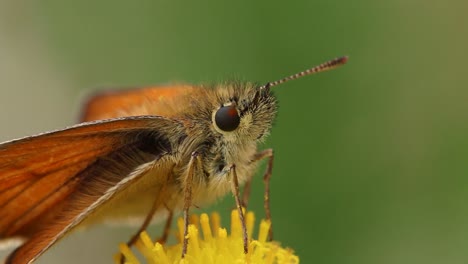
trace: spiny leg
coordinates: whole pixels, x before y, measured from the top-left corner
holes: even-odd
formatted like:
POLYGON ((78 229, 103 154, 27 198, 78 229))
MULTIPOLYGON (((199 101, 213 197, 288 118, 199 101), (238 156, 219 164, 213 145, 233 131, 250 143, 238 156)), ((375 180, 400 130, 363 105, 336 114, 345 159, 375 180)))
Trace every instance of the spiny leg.
MULTIPOLYGON (((161 204, 162 196, 162 191, 160 191, 153 203, 151 208, 148 214, 147 214, 143 223, 141 226, 130 239, 127 243, 127 246, 130 247, 134 245, 138 239, 140 235, 140 233, 147 229, 153 218, 156 211, 161 204)), ((170 213, 168 217, 167 221, 172 221, 172 211, 168 209, 170 213)), ((121 264, 125 263, 125 257, 121 254, 120 262, 121 264)), ((166 186, 168 179, 167 177, 165 184, 161 187, 161 190, 163 190, 166 186)))
MULTIPOLYGON (((253 178, 250 178, 245 182, 242 194, 242 204, 246 209, 250 198, 251 191, 252 181, 253 178)), ((257 162, 267 157, 273 156, 273 150, 271 149, 267 149, 263 151, 262 152, 256 153, 252 161, 251 160, 252 163, 257 162)), ((264 179, 269 170, 269 175, 271 175, 272 165, 273 164, 269 165, 268 165, 266 173, 265 171, 264 179)), ((268 176, 269 179, 272 176, 268 176)))
POLYGON ((141 232, 143 232, 149 225, 150 224, 155 213, 156 212, 158 203, 157 204, 158 198, 153 204, 153 205, 150 211, 145 218, 145 219, 143 223, 136 233, 133 235, 127 243, 127 244, 129 247, 133 246, 138 239, 141 232))
POLYGON ((272 173, 273 164, 274 156, 273 149, 266 149, 256 154, 253 161, 258 161, 268 157, 268 161, 266 170, 264 174, 263 179, 265 185, 264 200, 264 206, 266 217, 267 220, 270 221, 269 238, 271 240, 273 240, 273 233, 271 216, 270 203, 270 184, 272 173))
POLYGON ((253 178, 249 178, 244 185, 242 193, 242 206, 246 209, 248 205, 249 200, 251 191, 252 179, 253 178))
POLYGON ((161 244, 165 244, 167 240, 170 233, 170 230, 173 218, 173 211, 169 209, 167 210, 169 211, 168 215, 164 228, 162 236, 158 239, 157 238, 157 242, 161 244))
POLYGON ((242 203, 240 197, 238 178, 237 176, 235 164, 233 164, 230 168, 231 173, 232 171, 232 191, 235 197, 236 203, 237 208, 242 228, 243 238, 244 253, 247 254, 248 252, 248 238, 246 225, 242 208, 242 203))
MULTIPOLYGON (((173 214, 172 210, 169 210, 169 213, 167 218, 166 221, 163 233, 163 235, 156 241, 163 245, 167 240, 169 234, 170 228, 172 222, 173 214)), ((134 245, 138 239, 140 235, 140 233, 144 231, 147 227, 151 221, 151 217, 149 217, 149 220, 147 224, 148 215, 145 220, 145 221, 138 231, 137 231, 127 243, 128 247, 130 247, 134 245)), ((126 260, 124 255, 121 254, 120 261, 121 264, 124 264, 126 260)), ((153 213, 150 215, 154 215, 154 211, 153 213)))
POLYGON ((191 205, 192 201, 192 188, 194 173, 194 169, 197 164, 201 164, 201 161, 198 152, 193 152, 190 160, 188 166, 187 177, 185 182, 184 193, 184 206, 183 210, 184 222, 184 229, 183 242, 182 253, 181 258, 184 258, 187 252, 188 240, 189 213, 189 209, 191 205), (197 163, 194 162, 197 161, 197 163))

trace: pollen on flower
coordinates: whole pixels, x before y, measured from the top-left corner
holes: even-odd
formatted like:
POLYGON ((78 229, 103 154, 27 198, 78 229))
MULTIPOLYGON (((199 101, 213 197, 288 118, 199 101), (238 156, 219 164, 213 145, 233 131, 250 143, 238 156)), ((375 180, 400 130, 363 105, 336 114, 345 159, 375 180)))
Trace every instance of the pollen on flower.
MULTIPOLYGON (((262 220, 259 227, 259 231, 257 240, 252 238, 255 220, 253 212, 248 212, 245 217, 249 242, 248 253, 244 254, 242 238, 242 229, 237 210, 233 210, 231 214, 231 233, 228 235, 226 228, 221 228, 219 213, 213 213, 209 218, 207 214, 195 215, 191 215, 188 233, 189 240, 187 253, 184 259, 181 259, 183 231, 183 219, 179 218, 177 224, 178 228, 177 237, 179 243, 172 246, 164 246, 157 242, 153 242, 149 236, 145 231, 141 233, 139 239, 136 244, 136 249, 144 256, 146 263, 157 264, 167 264, 182 263, 187 264, 208 263, 262 263, 295 264, 299 263, 299 258, 295 255, 291 249, 283 248, 276 242, 267 241, 268 233, 270 226, 270 222, 262 220)), ((125 256, 125 263, 130 264, 139 264, 140 262, 126 244, 120 244, 120 253, 115 256, 115 263, 120 264, 120 255, 125 256)))

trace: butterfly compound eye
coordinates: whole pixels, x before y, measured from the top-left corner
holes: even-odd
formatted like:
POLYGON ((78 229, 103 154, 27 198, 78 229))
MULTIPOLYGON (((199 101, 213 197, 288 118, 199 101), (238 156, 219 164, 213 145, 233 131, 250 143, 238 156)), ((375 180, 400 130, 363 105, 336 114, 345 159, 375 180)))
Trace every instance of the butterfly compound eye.
POLYGON ((237 110, 235 106, 234 105, 230 105, 228 106, 224 106, 217 110, 214 119, 217 126, 220 129, 227 132, 235 130, 239 125, 240 123, 240 118, 237 110))

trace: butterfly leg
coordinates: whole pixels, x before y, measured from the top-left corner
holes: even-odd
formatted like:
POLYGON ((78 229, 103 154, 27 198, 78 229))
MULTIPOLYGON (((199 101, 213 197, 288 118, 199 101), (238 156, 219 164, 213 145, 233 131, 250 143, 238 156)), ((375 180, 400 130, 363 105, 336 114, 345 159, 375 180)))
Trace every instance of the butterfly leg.
POLYGON ((173 211, 169 209, 168 208, 169 212, 168 215, 164 228, 163 233, 161 237, 157 239, 157 242, 161 244, 165 244, 167 240, 170 233, 171 224, 172 224, 173 215, 173 211))
POLYGON ((238 211, 239 217, 241 224, 242 228, 243 238, 244 253, 247 254, 248 252, 248 237, 244 214, 242 207, 242 202, 240 198, 239 185, 236 170, 235 164, 234 164, 230 166, 230 171, 232 174, 232 193, 234 194, 236 202, 236 206, 238 211))
MULTIPOLYGON (((272 159, 269 162, 267 169, 264 176, 264 180, 266 177, 268 182, 271 177, 272 172, 273 154, 273 150, 271 149, 267 149, 263 151, 256 154, 253 159, 252 162, 257 162, 265 158, 269 158, 269 160, 272 159)), ((244 208, 247 208, 250 196, 252 183, 252 178, 249 178, 244 185, 242 195, 242 204, 244 208)), ((269 209, 269 206, 265 206, 268 207, 269 209)))
POLYGON ((195 172, 195 167, 198 165, 201 169, 201 159, 198 152, 193 152, 190 160, 188 166, 187 177, 185 182, 184 193, 184 206, 183 210, 184 224, 184 231, 183 242, 182 253, 181 257, 184 258, 187 252, 188 242, 188 237, 189 215, 189 209, 192 204, 192 189, 193 179, 195 172))
MULTIPOLYGON (((157 195, 150 210, 146 216, 144 221, 141 226, 129 240, 126 244, 130 247, 131 247, 135 244, 139 237, 141 233, 142 232, 147 229, 153 218, 156 211, 157 211, 158 207, 161 203, 162 198, 163 200, 162 193, 164 192, 159 192, 159 195, 157 195)), ((170 232, 165 230, 167 229, 165 228, 170 228, 170 222, 172 222, 172 210, 169 209, 168 208, 169 212, 162 239, 164 237, 167 231, 168 234, 170 232)), ((121 253, 120 262, 121 264, 125 263, 125 258, 121 253)), ((166 186, 165 183, 162 187, 162 191, 166 186)), ((166 183, 167 185, 167 181, 166 179, 166 183)), ((167 236, 166 234, 166 238, 167 240, 167 236)))
POLYGON ((255 161, 259 161, 266 158, 268 159, 267 167, 263 177, 264 185, 265 183, 264 202, 264 207, 266 216, 266 220, 270 221, 269 238, 271 241, 273 238, 272 223, 271 219, 270 200, 270 182, 272 174, 274 156, 273 149, 266 149, 256 154, 253 160, 255 163, 255 161))
POLYGON ((242 198, 241 203, 242 201, 242 206, 245 208, 247 208, 250 195, 251 191, 252 179, 251 177, 250 179, 248 179, 244 185, 242 193, 242 198))

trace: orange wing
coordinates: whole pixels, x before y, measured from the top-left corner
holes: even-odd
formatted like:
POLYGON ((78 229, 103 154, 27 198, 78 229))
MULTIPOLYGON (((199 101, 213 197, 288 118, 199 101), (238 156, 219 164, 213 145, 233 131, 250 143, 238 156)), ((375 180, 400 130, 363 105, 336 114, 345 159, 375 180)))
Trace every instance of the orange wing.
POLYGON ((99 93, 91 97, 87 102, 81 117, 82 122, 87 121, 100 120, 125 116, 152 115, 171 117, 171 109, 168 109, 172 102, 177 102, 179 98, 191 94, 197 87, 186 85, 167 85, 169 86, 150 87, 135 89, 130 89, 117 91, 113 90, 99 93), (151 110, 144 106, 148 101, 151 105, 151 110))
POLYGON ((123 181, 128 182, 126 178, 139 165, 156 160, 170 151, 171 145, 168 138, 164 133, 165 129, 177 129, 181 125, 174 120, 153 116, 140 116, 85 123, 67 128, 63 130, 51 132, 4 143, 0 145, 0 238, 16 236, 31 237, 24 245, 16 250, 9 263, 23 263, 35 258, 51 245, 66 232, 85 218, 82 213, 92 205, 96 207, 96 201, 106 195, 108 190, 123 181))

